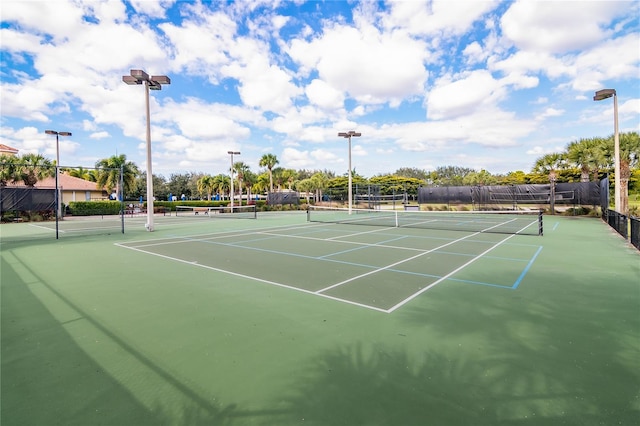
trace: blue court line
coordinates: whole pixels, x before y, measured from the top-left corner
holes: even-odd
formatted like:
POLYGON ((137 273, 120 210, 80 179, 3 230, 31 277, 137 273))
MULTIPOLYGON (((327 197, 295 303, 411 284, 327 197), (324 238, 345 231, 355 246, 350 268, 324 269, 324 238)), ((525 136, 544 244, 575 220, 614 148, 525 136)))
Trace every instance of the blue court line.
POLYGON ((543 247, 539 246, 538 250, 536 252, 516 281, 512 287, 513 289, 517 289, 521 282, 524 277, 527 273, 531 267, 533 263, 541 251, 543 247))
MULTIPOLYGON (((330 253, 322 256, 319 256, 318 259, 322 259, 333 256, 342 254, 359 250, 366 249, 373 247, 393 241, 395 241, 406 238, 406 236, 400 236, 398 237, 382 241, 368 245, 364 245, 349 249, 337 252, 330 253)), ((398 247, 398 249, 402 249, 402 247, 398 247)))
POLYGON ((356 266, 373 269, 379 268, 380 266, 343 261, 332 259, 328 259, 322 255, 322 257, 306 255, 276 250, 245 246, 240 243, 224 243, 216 241, 209 241, 196 239, 184 238, 189 241, 190 241, 223 246, 232 247, 275 254, 283 255, 308 259, 343 264, 352 266, 356 266))
POLYGON ((554 231, 556 230, 559 225, 559 221, 558 223, 557 221, 552 229, 554 231))
POLYGON ((454 278, 450 278, 447 280, 461 282, 467 284, 480 285, 494 287, 505 289, 513 289, 513 286, 503 285, 491 283, 475 281, 471 280, 458 279, 454 278))
MULTIPOLYGON (((337 253, 320 256, 312 256, 282 251, 245 246, 240 243, 225 243, 217 241, 209 241, 185 237, 181 237, 189 241, 200 242, 207 244, 226 246, 283 255, 323 261, 373 269, 379 268, 379 266, 331 259, 326 258, 337 253)), ((538 246, 538 249, 516 281, 512 286, 501 285, 493 283, 482 282, 451 278, 449 280, 478 285, 488 286, 506 289, 516 289, 532 265, 538 255, 542 251, 542 246, 538 246)), ((427 274, 426 273, 414 272, 392 268, 387 271, 392 272, 437 279, 442 278, 442 276, 427 274)), ((435 251, 438 253, 453 255, 467 256, 471 257, 475 255, 449 252, 443 252, 435 251)), ((524 259, 507 259, 505 260, 524 262, 524 259)), ((370 245, 356 248, 356 249, 372 247, 370 245)), ((356 250, 354 249, 344 251, 346 252, 356 250)), ((405 237, 399 237, 398 239, 405 237)), ((499 259, 499 257, 494 258, 499 259)))
MULTIPOLYGON (((483 256, 483 258, 488 259, 503 260, 519 262, 525 262, 529 260, 530 259, 512 258, 505 257, 499 256, 483 256)), ((436 251, 435 253, 441 254, 445 254, 458 256, 475 257, 477 256, 477 254, 469 253, 463 253, 443 251, 436 251)))

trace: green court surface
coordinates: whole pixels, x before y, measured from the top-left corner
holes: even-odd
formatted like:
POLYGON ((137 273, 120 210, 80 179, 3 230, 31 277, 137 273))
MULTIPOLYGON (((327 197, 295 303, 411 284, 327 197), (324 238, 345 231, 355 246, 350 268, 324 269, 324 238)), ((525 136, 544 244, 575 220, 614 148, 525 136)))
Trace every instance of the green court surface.
POLYGON ((544 217, 544 236, 498 234, 307 222, 305 212, 259 213, 257 220, 157 216, 155 232, 144 231, 144 217, 125 218, 125 234, 118 219, 105 218, 96 222, 64 220, 57 241, 52 224, 1 224, 1 388, 0 425, 635 425, 640 424, 640 254, 597 218, 544 217))

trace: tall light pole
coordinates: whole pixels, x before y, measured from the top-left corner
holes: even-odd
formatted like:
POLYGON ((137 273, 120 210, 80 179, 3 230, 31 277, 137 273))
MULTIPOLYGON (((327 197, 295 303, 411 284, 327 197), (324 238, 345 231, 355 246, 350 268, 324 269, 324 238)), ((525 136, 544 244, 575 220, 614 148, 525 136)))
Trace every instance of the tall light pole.
POLYGON ((351 214, 352 212, 352 173, 351 150, 351 137, 360 137, 362 134, 354 131, 349 131, 347 132, 339 132, 337 136, 343 137, 348 139, 348 168, 349 166, 348 175, 348 213, 351 214))
POLYGON ((594 101, 598 101, 613 97, 614 109, 614 175, 615 173, 614 180, 615 184, 614 185, 615 196, 614 203, 614 208, 616 212, 626 214, 626 212, 621 212, 620 209, 622 207, 621 198, 621 187, 620 156, 619 129, 618 131, 618 118, 617 95, 615 89, 603 89, 595 92, 594 101))
POLYGON ((141 70, 131 69, 129 75, 122 76, 122 80, 129 85, 139 85, 144 83, 145 87, 146 115, 146 140, 147 162, 147 174, 146 178, 147 188, 147 222, 145 226, 150 233, 154 230, 154 202, 152 172, 152 166, 150 121, 149 90, 161 90, 163 84, 170 84, 170 78, 164 75, 158 76, 149 76, 145 71, 141 70))
POLYGON ((55 181, 57 194, 57 204, 56 202, 57 217, 60 218, 62 217, 61 204, 61 196, 60 198, 61 193, 58 187, 58 177, 60 165, 59 152, 59 136, 72 136, 72 132, 48 130, 44 130, 46 134, 55 135, 56 137, 56 176, 55 181))
POLYGON ((230 154, 231 162, 231 167, 230 172, 231 170, 230 191, 230 201, 231 213, 233 213, 234 203, 234 178, 233 180, 234 165, 233 156, 236 155, 240 155, 241 153, 237 151, 228 151, 228 154, 230 154))

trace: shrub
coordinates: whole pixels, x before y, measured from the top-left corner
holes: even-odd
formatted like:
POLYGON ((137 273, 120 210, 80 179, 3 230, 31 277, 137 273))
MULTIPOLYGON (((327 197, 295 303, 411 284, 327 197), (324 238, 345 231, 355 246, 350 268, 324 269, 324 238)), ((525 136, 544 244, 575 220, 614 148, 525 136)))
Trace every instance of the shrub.
POLYGON ((73 201, 69 203, 69 210, 72 215, 81 216, 104 215, 115 215, 120 214, 121 203, 116 201, 91 201, 73 202, 73 201))
POLYGON ((574 208, 569 208, 565 210, 562 214, 562 215, 567 216, 590 215, 592 209, 588 207, 582 206, 574 208))

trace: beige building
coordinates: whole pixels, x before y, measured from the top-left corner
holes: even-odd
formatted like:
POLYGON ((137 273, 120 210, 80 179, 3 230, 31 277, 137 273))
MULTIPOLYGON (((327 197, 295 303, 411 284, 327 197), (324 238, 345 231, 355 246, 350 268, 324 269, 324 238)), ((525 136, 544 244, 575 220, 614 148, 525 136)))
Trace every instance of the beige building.
MULTIPOLYGON (((58 178, 58 183, 61 193, 61 202, 66 205, 72 201, 85 201, 108 200, 109 196, 106 190, 97 188, 96 183, 79 178, 73 177, 66 174, 60 174, 58 178)), ((55 177, 48 177, 36 183, 35 188, 55 188, 55 177)))

